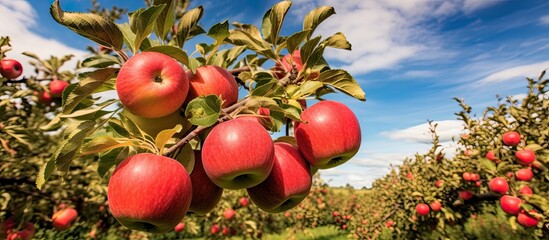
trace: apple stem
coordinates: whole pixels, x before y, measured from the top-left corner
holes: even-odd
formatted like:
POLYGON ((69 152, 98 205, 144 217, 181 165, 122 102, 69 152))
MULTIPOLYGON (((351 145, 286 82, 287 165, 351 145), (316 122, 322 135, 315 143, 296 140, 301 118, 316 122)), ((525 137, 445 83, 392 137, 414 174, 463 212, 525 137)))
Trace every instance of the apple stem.
MULTIPOLYGON (((197 127, 196 127, 174 145, 170 147, 167 151, 165 151, 163 155, 168 156, 182 147, 188 142, 195 137, 201 132, 206 129, 210 127, 210 126, 207 127, 203 126, 199 126, 197 127)), ((243 106, 248 102, 249 98, 245 98, 230 106, 223 109, 221 110, 224 114, 217 119, 217 122, 220 123, 229 120, 233 118, 230 114, 230 113, 234 112, 243 106)))
POLYGON ((118 50, 116 51, 115 51, 123 60, 125 62, 129 60, 129 58, 122 50, 118 50))

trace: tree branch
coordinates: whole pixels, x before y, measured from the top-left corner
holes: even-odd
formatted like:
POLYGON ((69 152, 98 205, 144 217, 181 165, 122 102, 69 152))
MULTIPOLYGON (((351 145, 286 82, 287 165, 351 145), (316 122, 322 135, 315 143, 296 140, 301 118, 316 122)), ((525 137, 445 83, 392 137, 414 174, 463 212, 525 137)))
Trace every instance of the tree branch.
POLYGON ((228 70, 231 74, 236 75, 237 75, 242 72, 249 71, 250 71, 250 67, 249 66, 246 66, 242 67, 236 68, 229 70, 228 70))

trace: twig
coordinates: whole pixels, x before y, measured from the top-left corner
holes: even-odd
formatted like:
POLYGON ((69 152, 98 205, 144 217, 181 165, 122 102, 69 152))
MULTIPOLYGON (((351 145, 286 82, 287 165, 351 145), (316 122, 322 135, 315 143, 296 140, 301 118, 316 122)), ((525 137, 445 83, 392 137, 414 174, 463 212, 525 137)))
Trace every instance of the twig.
POLYGON ((246 71, 250 71, 250 67, 249 66, 246 66, 242 67, 236 68, 229 70, 228 70, 231 74, 236 75, 237 75, 242 72, 246 71))

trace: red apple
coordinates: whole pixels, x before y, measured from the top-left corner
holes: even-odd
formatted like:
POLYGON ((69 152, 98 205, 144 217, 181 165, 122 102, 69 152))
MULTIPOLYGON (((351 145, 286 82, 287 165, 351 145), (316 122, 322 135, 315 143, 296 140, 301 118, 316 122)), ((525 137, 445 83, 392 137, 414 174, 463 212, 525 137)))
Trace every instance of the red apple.
POLYGON ((440 211, 440 210, 442 206, 440 202, 439 201, 435 201, 431 203, 430 206, 431 209, 436 212, 440 211))
POLYGON ((243 197, 239 199, 239 202, 242 207, 247 207, 249 204, 249 199, 245 197, 243 197))
POLYGON ((42 91, 44 92, 38 93, 38 102, 43 104, 48 105, 52 102, 52 98, 51 94, 47 91, 42 91))
POLYGON ((298 73, 301 70, 303 65, 300 54, 300 50, 295 50, 292 55, 288 54, 281 58, 280 63, 275 64, 275 67, 273 68, 274 74, 278 79, 282 79, 287 73, 292 71, 293 66, 295 66, 298 73))
POLYGON ((437 180, 435 184, 435 186, 440 188, 441 187, 443 186, 444 182, 444 180, 437 180))
POLYGON ((211 231, 211 234, 215 235, 219 233, 221 229, 220 228, 218 224, 214 224, 211 228, 210 233, 211 231))
MULTIPOLYGON (((539 217, 535 217, 529 214, 524 211, 523 211, 518 214, 517 219, 518 223, 525 227, 536 227, 539 221, 539 217)), ((531 212, 529 213, 535 213, 537 212, 533 209, 529 211, 531 212)))
POLYGON ((520 181, 530 181, 533 177, 533 173, 530 169, 526 168, 524 169, 519 169, 516 173, 516 179, 520 181))
POLYGON ((11 227, 6 226, 5 232, 6 234, 6 240, 29 240, 33 238, 35 231, 34 224, 30 223, 26 223, 23 229, 19 230, 18 230, 12 228, 16 225, 12 225, 11 227))
POLYGON ((491 150, 486 153, 486 158, 492 161, 496 161, 498 159, 496 159, 494 151, 491 150))
POLYGON ((504 133, 502 137, 503 141, 504 144, 508 146, 516 146, 520 143, 521 137, 519 133, 514 131, 512 131, 510 132, 504 133))
POLYGON ((429 214, 430 210, 429 206, 427 204, 421 203, 416 205, 416 213, 419 215, 424 216, 429 214))
POLYGON ((480 180, 480 176, 479 174, 471 173, 471 181, 478 181, 480 180))
POLYGON ((204 169, 211 180, 217 185, 226 189, 237 189, 253 187, 264 181, 269 175, 273 166, 274 146, 273 142, 269 134, 257 121, 246 118, 237 118, 219 124, 215 126, 206 138, 203 145, 202 152, 202 157, 204 169))
POLYGON ((359 150, 361 143, 361 131, 358 120, 352 111, 346 105, 334 101, 326 100, 317 103, 306 109, 302 112, 301 117, 304 123, 297 123, 295 127, 295 138, 299 149, 305 158, 313 166, 320 169, 326 169, 334 167, 344 163, 353 157, 359 150))
POLYGON ((385 223, 387 225, 385 226, 389 228, 393 226, 394 222, 395 221, 389 220, 385 223))
POLYGON ((468 200, 472 198, 473 197, 473 193, 469 191, 465 190, 466 191, 460 191, 458 194, 460 198, 464 200, 468 200))
POLYGON ((504 212, 505 212, 511 215, 517 215, 519 212, 521 203, 521 199, 520 198, 508 195, 507 195, 500 197, 500 205, 504 212))
POLYGON ((223 213, 224 218, 227 220, 229 220, 235 217, 236 213, 232 208, 228 208, 230 209, 226 209, 223 213))
POLYGON ((524 150, 519 150, 515 152, 515 156, 520 164, 524 165, 528 165, 532 163, 536 160, 536 155, 532 150, 528 149, 522 149, 524 150))
POLYGON ((291 216, 291 213, 287 211, 284 213, 284 215, 287 219, 288 218, 291 216))
POLYGON ((529 186, 525 185, 519 190, 519 192, 521 195, 525 195, 528 196, 533 194, 533 191, 529 186))
POLYGON ((231 232, 229 227, 225 226, 226 227, 223 227, 222 231, 222 235, 226 236, 230 235, 231 232))
POLYGON ((111 213, 121 224, 131 229, 156 233, 161 233, 166 232, 172 229, 182 220, 190 206, 192 195, 192 185, 189 175, 183 166, 177 161, 170 158, 149 153, 141 153, 129 157, 117 165, 108 183, 108 200, 111 213))
POLYGON ((514 173, 512 172, 507 172, 506 175, 507 178, 510 179, 514 177, 514 173))
POLYGON ((5 58, 0 61, 0 74, 4 77, 8 79, 15 79, 22 75, 23 69, 23 68, 20 62, 16 60, 12 59, 5 59, 5 58))
POLYGON ((70 84, 66 81, 55 79, 49 85, 50 93, 52 97, 61 97, 62 94, 64 90, 64 89, 70 84))
POLYGON ((180 109, 187 97, 189 89, 189 82, 182 66, 174 59, 167 55, 156 52, 142 52, 135 55, 122 65, 116 80, 116 89, 121 102, 133 114, 148 118, 157 118, 166 116, 180 109))
POLYGON ((200 96, 215 95, 220 96, 223 101, 223 107, 227 107, 237 102, 238 98, 238 85, 233 75, 225 69, 217 66, 206 65, 208 66, 197 67, 195 75, 189 70, 185 71, 190 83, 189 95, 187 101, 190 101, 195 98, 200 96))
POLYGON ((209 178, 204 170, 200 151, 195 151, 195 163, 194 168, 190 176, 191 181, 192 185, 192 200, 190 205, 189 212, 198 213, 196 214, 204 215, 212 211, 216 207, 222 196, 223 189, 212 182, 209 178))
POLYGON ((65 230, 71 227, 72 225, 76 220, 78 216, 78 212, 73 208, 62 208, 53 214, 52 218, 53 226, 56 230, 61 231, 65 230))
POLYGON ((501 177, 497 177, 490 180, 489 185, 490 190, 493 192, 497 193, 504 194, 509 190, 509 186, 507 181, 505 178, 501 177))
POLYGON ((468 172, 464 172, 462 175, 463 179, 466 181, 472 181, 473 177, 472 179, 472 174, 468 172))
POLYGON ((185 227, 185 223, 179 223, 175 226, 174 231, 177 232, 178 232, 178 233, 183 231, 185 227))
POLYGON ((339 212, 338 211, 334 211, 332 214, 334 218, 339 216, 339 212))
POLYGON ((266 180, 254 187, 247 189, 248 194, 253 202, 261 209, 266 212, 275 213, 282 212, 292 208, 299 204, 308 194, 311 188, 312 182, 312 177, 309 164, 302 156, 298 148, 290 144, 282 142, 277 142, 273 144, 275 149, 274 158, 274 164, 270 174, 266 180))
POLYGON ((410 172, 407 173, 407 178, 413 181, 414 179, 414 177, 412 173, 410 172))

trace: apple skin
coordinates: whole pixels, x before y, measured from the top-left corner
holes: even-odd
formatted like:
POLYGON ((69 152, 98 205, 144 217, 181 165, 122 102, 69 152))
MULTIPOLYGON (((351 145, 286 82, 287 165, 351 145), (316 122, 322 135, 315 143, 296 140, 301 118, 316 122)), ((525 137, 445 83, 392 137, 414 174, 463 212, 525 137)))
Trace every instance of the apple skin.
POLYGON ((206 138, 202 148, 202 157, 204 169, 211 180, 217 185, 226 189, 239 189, 252 187, 257 185, 264 181, 269 175, 273 166, 274 160, 274 144, 269 134, 257 121, 247 118, 237 118, 219 124, 213 128, 206 138))
POLYGON ((211 234, 215 235, 219 233, 221 229, 220 228, 218 224, 214 224, 211 228, 210 233, 211 231, 211 234))
POLYGON ((117 165, 109 181, 107 195, 111 214, 123 225, 131 229, 156 233, 162 233, 171 230, 182 220, 190 206, 192 195, 192 184, 188 173, 180 163, 173 159, 149 153, 141 153, 129 157, 117 165))
POLYGON ((165 54, 154 52, 142 52, 135 55, 122 65, 116 80, 116 88, 118 96, 122 104, 133 114, 148 118, 157 118, 166 116, 180 109, 187 97, 189 89, 189 82, 182 66, 176 60, 165 54))
POLYGON ((213 94, 222 97, 220 98, 224 101, 222 107, 227 107, 237 102, 238 98, 238 85, 233 75, 225 69, 218 66, 206 65, 208 66, 197 67, 195 75, 189 70, 186 71, 187 78, 189 79, 190 86, 188 99, 185 101, 188 102, 197 97, 201 96, 205 96, 213 94))
POLYGON ((245 197, 243 197, 239 199, 239 202, 242 207, 247 207, 249 204, 249 199, 245 197))
POLYGON ((35 231, 34 224, 30 223, 26 223, 24 229, 23 229, 19 231, 14 231, 11 229, 6 229, 7 234, 6 239, 7 240, 29 240, 33 238, 35 231))
POLYGON ((78 217, 78 212, 73 208, 62 208, 53 214, 52 218, 53 226, 56 230, 61 231, 63 231, 71 227, 78 217))
POLYGON ((123 115, 131 120, 142 130, 149 135, 154 138, 158 135, 158 133, 164 130, 174 128, 178 124, 182 124, 182 131, 174 136, 182 136, 192 125, 187 119, 181 111, 176 111, 166 116, 161 117, 157 118, 148 118, 136 115, 125 109, 122 112, 123 115))
POLYGON ((389 228, 393 226, 394 225, 394 221, 392 220, 388 220, 385 224, 387 228, 389 228))
POLYGON ((466 181, 471 181, 472 179, 471 173, 467 172, 465 172, 462 174, 462 178, 466 181))
POLYGON ((486 153, 486 158, 490 160, 491 161, 496 161, 496 159, 494 151, 491 150, 486 153))
POLYGON ((280 142, 274 144, 275 151, 274 160, 274 165, 268 178, 257 186, 247 189, 248 194, 254 204, 264 211, 271 213, 279 213, 290 209, 298 205, 309 194, 312 184, 312 177, 309 164, 302 156, 298 148, 288 143, 280 142))
POLYGON ((194 168, 190 176, 191 181, 193 186, 192 191, 193 191, 191 204, 189 210, 189 211, 200 215, 204 215, 212 211, 216 207, 218 203, 221 199, 223 193, 223 189, 212 182, 209 178, 204 170, 200 151, 194 151, 195 159, 195 163, 194 168))
POLYGON ((536 155, 533 150, 527 149, 523 149, 525 150, 519 150, 515 152, 515 156, 520 164, 525 165, 529 165, 535 161, 536 159, 536 155))
POLYGON ((361 143, 361 130, 358 120, 352 111, 345 105, 341 103, 329 100, 325 100, 317 103, 306 109, 302 112, 301 117, 304 123, 297 123, 294 130, 294 134, 298 147, 305 158, 313 166, 320 169, 326 169, 335 167, 344 163, 353 157, 359 150, 361 143))
POLYGON ((15 79, 21 76, 22 72, 23 72, 23 68, 20 62, 16 60, 12 59, 5 59, 5 58, 0 61, 0 75, 8 79, 15 79))
POLYGON ((520 210, 521 200, 520 198, 508 195, 507 195, 500 197, 500 205, 504 212, 511 215, 516 215, 518 214, 520 210))
POLYGON ((226 220, 230 220, 234 218, 236 214, 236 212, 231 208, 227 209, 223 212, 223 215, 226 220))
POLYGON ((444 185, 444 180, 437 180, 435 184, 435 186, 440 188, 441 187, 444 185))
POLYGON ((493 192, 501 194, 505 194, 509 189, 509 187, 508 183, 506 179, 502 177, 497 177, 490 180, 489 185, 489 189, 493 192))
POLYGON ((52 98, 51 94, 47 91, 43 91, 43 92, 38 93, 38 102, 43 104, 48 105, 52 102, 52 98))
POLYGON ((440 210, 442 206, 440 202, 439 201, 435 201, 430 204, 430 208, 435 212, 441 211, 440 210))
POLYGON ((183 231, 185 227, 185 223, 179 223, 174 227, 174 231, 178 233, 183 231))
POLYGON ((416 213, 419 215, 424 216, 429 214, 430 210, 429 206, 428 205, 424 203, 421 203, 416 205, 416 213))
POLYGON ((531 180, 533 177, 533 173, 530 169, 526 168, 524 169, 519 169, 516 173, 515 175, 517 180, 522 181, 531 181, 531 180))
POLYGON ((460 191, 458 194, 460 198, 464 200, 468 200, 472 198, 473 197, 473 193, 470 193, 472 192, 465 190, 467 191, 460 191))
POLYGON ((54 79, 49 85, 50 93, 52 97, 61 97, 62 94, 64 90, 69 84, 67 81, 60 80, 58 79, 54 79))
POLYGON ((525 185, 519 190, 519 194, 523 195, 528 196, 533 194, 533 191, 529 186, 525 185))
POLYGON ((510 131, 512 132, 507 132, 502 135, 502 139, 504 144, 508 146, 516 146, 520 143, 521 137, 519 133, 515 131, 510 131))
MULTIPOLYGON (((523 226, 526 227, 536 227, 539 221, 539 218, 531 216, 524 211, 523 211, 519 213, 517 217, 517 222, 523 226)), ((536 211, 532 209, 532 210, 529 211, 532 213, 536 213, 536 211)))

